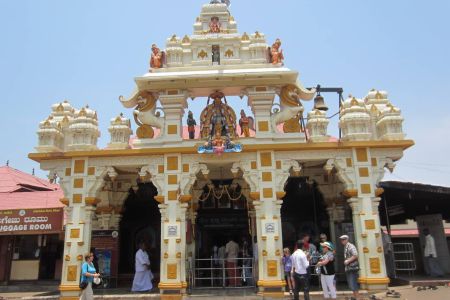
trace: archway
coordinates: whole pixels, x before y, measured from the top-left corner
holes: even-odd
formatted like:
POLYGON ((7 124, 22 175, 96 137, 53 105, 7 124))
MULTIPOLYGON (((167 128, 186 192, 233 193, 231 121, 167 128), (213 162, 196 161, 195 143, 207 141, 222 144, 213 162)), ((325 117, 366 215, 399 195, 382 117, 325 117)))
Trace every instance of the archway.
POLYGON ((285 188, 286 194, 283 199, 283 203, 281 208, 281 212, 283 239, 283 247, 287 247, 293 249, 296 241, 301 238, 303 234, 309 234, 311 237, 311 242, 317 244, 320 233, 326 233, 329 237, 329 218, 326 210, 326 206, 322 195, 318 189, 316 182, 309 182, 307 177, 290 177, 287 182, 285 188))
POLYGON ((119 285, 130 285, 133 277, 135 265, 135 254, 138 248, 139 241, 145 241, 148 247, 151 265, 151 269, 154 275, 155 281, 159 281, 161 240, 160 236, 161 228, 161 217, 157 202, 153 199, 157 194, 157 188, 151 182, 147 183, 139 183, 137 191, 131 189, 128 198, 124 201, 122 218, 120 222, 120 249, 119 272, 119 285))

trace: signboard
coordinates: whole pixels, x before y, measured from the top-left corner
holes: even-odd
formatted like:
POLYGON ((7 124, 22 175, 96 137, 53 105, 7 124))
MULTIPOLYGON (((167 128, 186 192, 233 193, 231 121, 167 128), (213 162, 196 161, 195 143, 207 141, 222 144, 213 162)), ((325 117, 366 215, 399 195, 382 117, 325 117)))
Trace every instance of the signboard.
POLYGON ((0 235, 9 235, 32 234, 37 234, 60 233, 63 229, 63 208, 44 208, 42 209, 32 209, 10 210, 4 210, 0 211, 0 235))

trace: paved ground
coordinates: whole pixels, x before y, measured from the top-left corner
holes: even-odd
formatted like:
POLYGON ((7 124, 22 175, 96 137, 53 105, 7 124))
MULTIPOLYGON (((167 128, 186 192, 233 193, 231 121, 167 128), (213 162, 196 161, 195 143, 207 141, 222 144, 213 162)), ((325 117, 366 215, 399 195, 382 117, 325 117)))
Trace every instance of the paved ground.
MULTIPOLYGON (((428 289, 421 291, 417 291, 417 287, 407 286, 396 287, 395 290, 401 294, 399 298, 388 297, 385 292, 376 294, 377 299, 424 300, 450 300, 450 287, 448 286, 437 286, 437 290, 428 289)), ((203 300, 209 299, 220 300, 261 300, 261 298, 256 296, 252 290, 239 290, 241 291, 226 292, 221 295, 217 295, 217 291, 212 292, 206 291, 202 292, 187 297, 184 299, 203 300)), ((149 294, 130 293, 127 289, 116 289, 110 292, 105 295, 100 295, 102 290, 96 290, 96 294, 95 299, 126 300, 136 299, 143 300, 154 300, 159 299, 159 293, 149 294)), ((7 300, 30 299, 39 300, 58 300, 58 291, 42 292, 28 292, 12 291, 8 293, 0 293, 0 300, 7 300)), ((311 300, 320 300, 324 298, 320 292, 312 292, 311 300)), ((347 292, 339 292, 338 299, 340 300, 349 299, 350 294, 347 292)), ((369 300, 369 295, 365 294, 362 299, 369 300)), ((293 299, 287 293, 284 299, 293 299)), ((300 299, 304 299, 301 295, 300 299)))

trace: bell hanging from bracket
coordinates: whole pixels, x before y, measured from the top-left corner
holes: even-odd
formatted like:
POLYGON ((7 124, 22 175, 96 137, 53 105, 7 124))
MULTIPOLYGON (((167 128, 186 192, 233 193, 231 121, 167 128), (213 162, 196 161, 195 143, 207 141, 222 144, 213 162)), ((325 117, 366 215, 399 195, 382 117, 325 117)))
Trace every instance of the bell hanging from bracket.
POLYGON ((314 109, 325 111, 329 110, 328 109, 328 108, 324 101, 324 97, 320 95, 320 93, 319 91, 317 95, 314 99, 314 109))

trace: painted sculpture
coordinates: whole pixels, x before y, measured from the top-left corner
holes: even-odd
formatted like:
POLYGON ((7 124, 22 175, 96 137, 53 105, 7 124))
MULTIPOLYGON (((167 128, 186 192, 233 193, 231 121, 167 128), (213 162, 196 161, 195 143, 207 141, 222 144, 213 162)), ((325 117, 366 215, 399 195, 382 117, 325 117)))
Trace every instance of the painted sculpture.
POLYGON ((209 25, 209 29, 210 27, 209 33, 220 33, 221 29, 221 24, 218 17, 217 16, 213 16, 215 17, 212 17, 210 22, 209 25))
POLYGON ((238 152, 242 151, 242 145, 235 143, 231 140, 236 138, 236 116, 233 110, 226 102, 226 98, 222 92, 214 92, 208 99, 207 107, 202 112, 200 117, 201 121, 200 128, 202 138, 207 140, 204 144, 198 148, 198 153, 215 153, 219 155, 225 152, 238 152), (210 97, 213 99, 213 103, 209 104, 210 97), (221 102, 223 97, 225 103, 221 102))
POLYGON ((155 69, 162 68, 164 63, 165 55, 164 51, 162 51, 158 48, 156 44, 153 44, 151 50, 152 48, 152 52, 150 60, 150 72, 151 70, 151 69, 155 69))
POLYGON ((246 115, 243 109, 240 113, 241 117, 239 120, 239 125, 241 129, 241 135, 243 135, 245 137, 250 137, 250 129, 255 130, 254 127, 254 120, 252 117, 246 116, 246 115))
POLYGON ((187 122, 189 137, 189 139, 194 139, 195 137, 195 131, 196 121, 193 117, 193 115, 192 111, 189 111, 188 114, 187 122))
POLYGON ((279 65, 277 64, 283 65, 284 55, 283 56, 283 51, 280 49, 281 45, 281 41, 280 39, 276 39, 276 40, 273 44, 269 49, 270 62, 274 65, 279 65))
POLYGON ((133 112, 134 119, 137 125, 139 126, 136 132, 137 136, 141 139, 150 138, 154 137, 153 127, 160 128, 160 135, 161 137, 164 133, 165 118, 160 116, 160 112, 155 110, 160 109, 156 107, 157 95, 156 97, 154 93, 146 92, 135 93, 130 99, 126 99, 122 96, 118 97, 123 106, 129 108, 136 106, 133 112))
POLYGON ((280 96, 280 102, 281 112, 278 108, 271 116, 271 121, 272 131, 276 133, 277 131, 277 125, 286 122, 288 122, 285 127, 287 132, 298 132, 302 130, 300 125, 296 126, 295 123, 298 124, 302 113, 304 109, 300 101, 301 96, 299 87, 295 85, 286 85, 281 89, 280 96))

